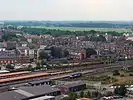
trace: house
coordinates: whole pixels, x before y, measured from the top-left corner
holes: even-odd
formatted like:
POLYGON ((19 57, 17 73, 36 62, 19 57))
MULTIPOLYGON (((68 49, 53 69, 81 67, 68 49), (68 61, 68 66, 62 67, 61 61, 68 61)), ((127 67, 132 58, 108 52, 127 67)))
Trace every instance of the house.
POLYGON ((70 52, 70 58, 74 59, 75 60, 81 60, 86 59, 86 51, 84 50, 83 50, 76 52, 77 51, 74 52, 70 52))
POLYGON ((9 50, 14 49, 17 47, 17 42, 15 41, 8 41, 4 43, 5 48, 9 50))
POLYGON ((3 48, 4 49, 0 49, 0 64, 12 64, 17 63, 18 59, 17 55, 15 50, 6 50, 3 48))

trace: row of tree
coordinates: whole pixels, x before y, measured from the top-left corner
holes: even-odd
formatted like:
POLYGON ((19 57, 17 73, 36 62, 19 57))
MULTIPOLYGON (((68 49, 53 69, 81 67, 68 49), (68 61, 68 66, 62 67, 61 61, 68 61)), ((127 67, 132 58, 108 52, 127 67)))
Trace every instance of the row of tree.
POLYGON ((61 49, 63 48, 57 47, 52 47, 50 48, 51 54, 49 56, 49 54, 44 51, 46 50, 41 50, 39 53, 39 57, 42 61, 42 59, 47 59, 47 60, 52 57, 55 58, 59 58, 68 57, 69 56, 69 52, 66 50, 61 49))
MULTIPOLYGON (((63 50, 62 48, 58 47, 51 47, 50 49, 51 53, 49 56, 49 54, 44 51, 46 50, 41 50, 39 54, 39 58, 42 60, 43 59, 47 59, 47 60, 51 58, 51 57, 56 58, 70 57, 69 56, 69 51, 67 50, 63 50)), ((88 59, 91 55, 97 55, 97 53, 94 49, 90 48, 86 48, 85 51, 86 49, 86 55, 88 59)))
POLYGON ((54 36, 65 35, 78 35, 76 36, 81 35, 83 36, 84 34, 84 36, 89 35, 93 34, 91 35, 97 34, 97 33, 102 35, 106 33, 107 33, 114 36, 118 36, 123 35, 123 33, 119 33, 115 31, 112 31, 104 32, 92 30, 88 31, 70 31, 66 30, 52 29, 40 28, 42 27, 39 28, 25 27, 24 26, 21 30, 25 33, 34 34, 40 35, 41 34, 49 34, 54 36))
POLYGON ((63 100, 77 100, 77 98, 84 98, 82 97, 91 98, 95 98, 99 99, 104 96, 113 96, 114 94, 120 96, 125 96, 127 92, 127 90, 125 86, 124 85, 120 85, 122 86, 115 88, 114 93, 110 92, 106 92, 108 93, 106 94, 105 95, 100 93, 101 92, 96 91, 92 91, 92 92, 89 91, 85 93, 86 92, 81 91, 79 94, 79 95, 76 93, 75 93, 72 92, 67 95, 69 96, 62 99, 63 100))
POLYGON ((77 100, 77 98, 85 98, 83 97, 90 98, 100 98, 101 97, 101 93, 97 91, 95 91, 89 92, 91 91, 84 92, 82 91, 78 94, 74 92, 68 93, 68 97, 63 98, 63 100, 77 100))

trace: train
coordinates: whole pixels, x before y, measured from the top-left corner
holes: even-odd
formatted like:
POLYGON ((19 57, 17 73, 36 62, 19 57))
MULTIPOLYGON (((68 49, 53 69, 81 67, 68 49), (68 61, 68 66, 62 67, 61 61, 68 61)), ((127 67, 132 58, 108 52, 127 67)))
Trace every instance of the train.
POLYGON ((82 73, 76 73, 72 74, 69 76, 71 80, 72 79, 77 78, 82 76, 82 73))

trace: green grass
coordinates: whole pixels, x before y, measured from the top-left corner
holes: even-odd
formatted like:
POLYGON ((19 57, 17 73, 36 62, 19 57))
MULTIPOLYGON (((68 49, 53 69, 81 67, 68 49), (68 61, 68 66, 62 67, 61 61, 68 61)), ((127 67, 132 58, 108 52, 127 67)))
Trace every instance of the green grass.
POLYGON ((130 30, 132 29, 118 28, 86 28, 72 27, 53 27, 39 26, 31 26, 31 28, 40 28, 53 29, 65 30, 72 31, 88 31, 92 30, 104 32, 113 31, 120 32, 118 33, 125 32, 133 32, 133 31, 130 30))

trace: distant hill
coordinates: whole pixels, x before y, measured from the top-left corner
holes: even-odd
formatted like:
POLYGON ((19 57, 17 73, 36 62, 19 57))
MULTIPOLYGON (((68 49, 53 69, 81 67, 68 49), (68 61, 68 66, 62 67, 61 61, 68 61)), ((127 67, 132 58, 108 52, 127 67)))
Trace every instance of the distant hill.
POLYGON ((8 25, 19 26, 19 25, 26 26, 45 26, 50 27, 48 26, 61 27, 79 27, 94 28, 132 28, 133 26, 133 21, 128 22, 126 21, 3 21, 4 23, 4 25, 8 25))

